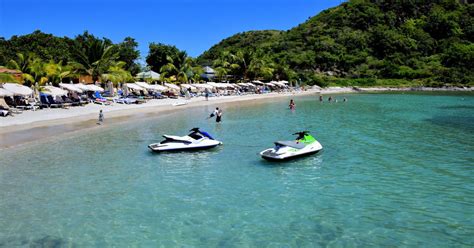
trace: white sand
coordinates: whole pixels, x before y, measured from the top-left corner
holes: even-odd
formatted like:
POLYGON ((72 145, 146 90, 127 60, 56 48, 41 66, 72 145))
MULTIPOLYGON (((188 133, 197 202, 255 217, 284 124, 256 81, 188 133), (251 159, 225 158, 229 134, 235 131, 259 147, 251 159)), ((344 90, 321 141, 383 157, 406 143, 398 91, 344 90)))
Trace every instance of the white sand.
POLYGON ((287 93, 274 93, 258 95, 229 96, 211 97, 206 101, 204 97, 198 97, 187 100, 183 98, 177 99, 155 99, 149 100, 145 103, 141 104, 124 104, 114 103, 111 105, 101 105, 90 103, 84 106, 76 106, 65 109, 61 108, 55 108, 43 109, 34 111, 30 110, 25 111, 12 117, 0 117, 0 133, 12 132, 22 130, 38 127, 63 124, 98 119, 99 110, 103 110, 105 118, 109 118, 133 115, 140 113, 144 113, 164 111, 177 110, 193 106, 224 103, 227 102, 244 101, 277 97, 315 94, 319 91, 309 90, 302 92, 302 91, 287 93), (180 104, 187 103, 184 105, 180 104))

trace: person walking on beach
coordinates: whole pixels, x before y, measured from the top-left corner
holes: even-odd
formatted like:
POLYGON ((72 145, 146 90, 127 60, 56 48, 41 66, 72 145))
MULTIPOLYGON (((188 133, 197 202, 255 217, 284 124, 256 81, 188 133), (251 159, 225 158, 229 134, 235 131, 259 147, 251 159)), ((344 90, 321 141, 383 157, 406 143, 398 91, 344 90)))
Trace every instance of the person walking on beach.
POLYGON ((104 121, 104 117, 103 112, 101 109, 99 113, 99 118, 97 123, 98 125, 102 125, 103 121, 104 121))
POLYGON ((290 110, 295 110, 296 105, 295 104, 294 100, 292 99, 291 98, 289 105, 290 110))
POLYGON ((209 91, 206 87, 205 92, 205 97, 206 101, 208 101, 209 95, 209 91))

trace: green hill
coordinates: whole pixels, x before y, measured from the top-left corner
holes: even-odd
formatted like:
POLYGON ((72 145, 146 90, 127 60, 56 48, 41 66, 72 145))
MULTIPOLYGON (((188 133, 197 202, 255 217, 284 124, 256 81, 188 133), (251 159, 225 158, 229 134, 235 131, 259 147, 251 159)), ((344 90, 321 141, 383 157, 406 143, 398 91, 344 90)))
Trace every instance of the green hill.
POLYGON ((226 51, 233 53, 242 52, 268 55, 274 68, 288 68, 289 71, 275 69, 276 77, 302 80, 311 84, 320 84, 332 83, 340 85, 427 85, 431 86, 450 85, 474 85, 474 73, 472 69, 474 65, 474 5, 453 0, 398 1, 394 3, 386 1, 353 0, 322 12, 296 27, 286 31, 254 31, 237 34, 222 41, 203 53, 197 60, 203 64, 210 64, 226 51))

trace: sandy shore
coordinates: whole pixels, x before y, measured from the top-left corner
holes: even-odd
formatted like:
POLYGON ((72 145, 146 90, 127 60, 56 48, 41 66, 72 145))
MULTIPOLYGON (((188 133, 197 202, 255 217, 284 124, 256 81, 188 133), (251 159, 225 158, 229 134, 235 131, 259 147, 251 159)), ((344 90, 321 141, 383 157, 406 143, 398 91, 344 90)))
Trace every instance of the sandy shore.
POLYGON ((137 117, 150 114, 170 113, 192 107, 230 103, 294 96, 339 94, 344 93, 355 93, 411 91, 473 91, 470 88, 383 88, 329 87, 323 89, 315 88, 304 91, 300 91, 285 93, 273 93, 258 95, 229 96, 213 97, 207 101, 202 97, 193 98, 187 101, 183 99, 154 99, 142 104, 125 105, 116 103, 109 106, 104 106, 91 103, 85 106, 79 107, 71 107, 68 109, 45 109, 34 111, 26 111, 13 117, 4 117, 0 118, 0 149, 10 147, 48 137, 89 128, 97 128, 96 121, 100 110, 103 110, 105 116, 108 124, 116 123, 130 120, 132 116, 137 117), (185 103, 184 105, 176 105, 185 103))
POLYGON ((13 117, 6 117, 0 118, 0 149, 8 148, 57 135, 74 132, 80 130, 92 128, 101 128, 96 123, 99 111, 103 110, 106 121, 106 125, 117 123, 149 115, 154 115, 171 113, 189 108, 210 105, 216 106, 222 104, 227 104, 276 98, 319 94, 319 90, 309 90, 287 93, 273 93, 258 95, 228 96, 213 97, 206 101, 204 97, 193 98, 187 101, 184 99, 153 99, 143 104, 136 105, 136 104, 127 105, 115 103, 109 106, 104 106, 91 103, 81 107, 71 107, 67 109, 56 108, 33 111, 26 111, 13 117))

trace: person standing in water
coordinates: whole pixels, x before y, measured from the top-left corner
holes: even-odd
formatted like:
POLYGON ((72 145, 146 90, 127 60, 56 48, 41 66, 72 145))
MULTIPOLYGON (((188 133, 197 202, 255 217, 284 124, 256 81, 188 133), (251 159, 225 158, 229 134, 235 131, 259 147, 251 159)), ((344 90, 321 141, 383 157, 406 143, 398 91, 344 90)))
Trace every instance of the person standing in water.
POLYGON ((295 110, 296 105, 295 104, 294 100, 292 99, 291 98, 289 105, 290 110, 295 110))
POLYGON ((328 102, 331 102, 332 101, 332 97, 331 95, 328 99, 328 102))
POLYGON ((216 108, 213 113, 212 112, 209 118, 211 118, 215 116, 216 116, 216 122, 219 122, 217 123, 221 122, 222 116, 223 115, 222 110, 217 107, 216 108))
POLYGON ((223 113, 221 109, 219 109, 216 114, 216 121, 217 123, 221 122, 221 120, 223 113))
POLYGON ((323 96, 321 94, 319 97, 319 100, 322 104, 323 100, 323 96))
POLYGON ((99 113, 99 118, 97 123, 98 125, 102 125, 103 121, 104 123, 104 117, 103 112, 101 109, 99 113))

